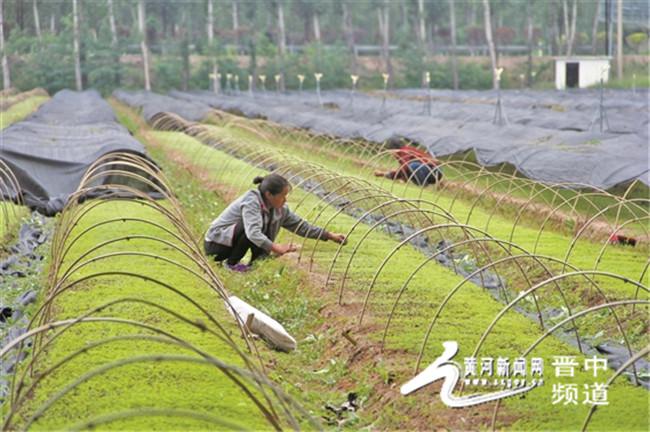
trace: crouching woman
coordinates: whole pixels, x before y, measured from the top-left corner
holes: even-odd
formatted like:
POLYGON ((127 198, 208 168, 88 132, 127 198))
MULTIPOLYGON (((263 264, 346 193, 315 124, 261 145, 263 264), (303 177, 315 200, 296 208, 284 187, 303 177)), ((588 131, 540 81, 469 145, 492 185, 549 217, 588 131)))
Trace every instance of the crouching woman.
POLYGON ((285 178, 277 174, 271 174, 264 177, 257 177, 252 181, 258 187, 247 192, 229 205, 218 218, 212 222, 205 236, 204 243, 205 251, 208 256, 213 256, 216 261, 225 261, 225 266, 233 271, 242 272, 248 271, 252 262, 269 254, 282 255, 296 250, 295 245, 275 243, 275 239, 281 227, 304 237, 326 241, 330 240, 340 243, 346 243, 344 234, 331 233, 322 228, 311 225, 294 213, 290 211, 286 203, 291 186, 285 178), (239 262, 250 248, 252 257, 248 265, 239 262))

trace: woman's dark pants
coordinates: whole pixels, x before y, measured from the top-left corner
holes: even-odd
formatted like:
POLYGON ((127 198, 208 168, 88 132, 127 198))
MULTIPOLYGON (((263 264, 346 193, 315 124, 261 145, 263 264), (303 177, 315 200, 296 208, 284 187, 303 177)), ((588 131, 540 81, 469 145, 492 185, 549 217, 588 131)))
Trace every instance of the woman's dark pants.
POLYGON ((268 256, 268 252, 252 243, 246 236, 244 230, 236 230, 233 240, 233 246, 224 245, 209 241, 204 241, 204 247, 206 255, 210 256, 214 256, 215 261, 221 261, 226 260, 226 263, 230 265, 235 265, 243 258, 250 248, 252 254, 251 263, 256 259, 268 256))

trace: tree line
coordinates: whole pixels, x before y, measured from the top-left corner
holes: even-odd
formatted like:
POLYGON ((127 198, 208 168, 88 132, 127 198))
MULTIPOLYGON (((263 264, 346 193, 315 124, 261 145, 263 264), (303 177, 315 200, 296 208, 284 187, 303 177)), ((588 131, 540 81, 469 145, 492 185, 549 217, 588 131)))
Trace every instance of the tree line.
POLYGON ((227 85, 232 88, 240 82, 225 82, 227 74, 242 80, 241 87, 260 85, 260 76, 272 77, 278 90, 298 86, 296 78, 299 74, 323 73, 324 87, 349 86, 349 74, 359 74, 371 59, 379 58, 381 71, 388 75, 389 83, 425 84, 426 71, 443 85, 453 88, 484 85, 488 79, 493 87, 499 85, 500 56, 515 45, 528 57, 524 80, 530 85, 534 76, 533 55, 546 55, 605 54, 610 37, 602 18, 608 13, 616 27, 617 74, 622 77, 623 49, 632 50, 648 44, 644 29, 626 42, 623 32, 623 0, 328 0, 0 0, 0 45, 4 88, 10 88, 14 80, 18 87, 41 86, 51 91, 66 87, 80 89, 92 86, 107 90, 121 86, 137 85, 148 89, 175 86, 183 88, 211 86, 217 92, 227 85), (481 69, 458 61, 462 47, 464 56, 488 54, 491 67, 481 69), (429 58, 442 52, 448 60, 444 65, 434 64, 429 58))

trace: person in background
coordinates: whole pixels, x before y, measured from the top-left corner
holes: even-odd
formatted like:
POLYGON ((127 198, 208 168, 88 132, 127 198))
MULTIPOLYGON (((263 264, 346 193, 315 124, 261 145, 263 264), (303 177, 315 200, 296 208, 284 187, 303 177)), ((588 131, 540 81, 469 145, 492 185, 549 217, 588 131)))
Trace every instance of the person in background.
POLYGON ((409 179, 414 183, 423 186, 440 182, 443 176, 442 172, 438 165, 440 162, 428 153, 417 148, 406 144, 400 138, 394 137, 389 139, 386 145, 386 149, 393 150, 392 154, 399 163, 399 168, 395 170, 383 171, 375 171, 375 176, 408 181, 409 179))
POLYGON ((250 270, 250 263, 260 258, 268 256, 272 253, 276 255, 281 255, 297 250, 294 244, 282 244, 274 242, 281 227, 293 232, 300 236, 314 239, 329 240, 345 244, 345 234, 331 233, 322 228, 311 225, 294 213, 290 211, 286 203, 291 186, 285 178, 277 174, 270 174, 264 177, 257 177, 252 181, 258 187, 247 192, 229 205, 211 224, 205 235, 204 242, 205 253, 209 256, 214 256, 215 261, 225 261, 225 267, 236 272, 245 272, 250 270), (252 256, 249 264, 239 263, 250 248, 252 256))

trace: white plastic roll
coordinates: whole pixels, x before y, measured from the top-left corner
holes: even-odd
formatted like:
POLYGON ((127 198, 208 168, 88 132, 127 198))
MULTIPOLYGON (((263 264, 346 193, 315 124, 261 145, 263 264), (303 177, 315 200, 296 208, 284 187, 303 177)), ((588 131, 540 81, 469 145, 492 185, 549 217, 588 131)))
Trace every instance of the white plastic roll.
POLYGON ((295 350, 297 346, 296 340, 286 331, 282 325, 264 313, 235 296, 229 296, 228 300, 232 308, 225 304, 231 314, 236 313, 239 319, 246 324, 251 332, 261 337, 276 349, 287 352, 295 350))

